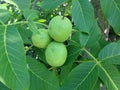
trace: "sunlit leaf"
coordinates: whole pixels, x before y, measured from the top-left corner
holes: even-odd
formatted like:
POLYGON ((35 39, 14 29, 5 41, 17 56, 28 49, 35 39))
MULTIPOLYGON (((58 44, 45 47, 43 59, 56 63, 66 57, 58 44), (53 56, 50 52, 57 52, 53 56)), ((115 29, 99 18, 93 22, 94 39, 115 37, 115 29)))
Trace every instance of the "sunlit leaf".
POLYGON ((6 6, 0 4, 0 21, 4 22, 4 23, 9 19, 10 15, 9 11, 8 11, 6 6))
POLYGON ((29 83, 30 85, 29 78, 29 74, 27 69, 27 65, 26 61, 24 48, 22 39, 21 38, 18 32, 14 26, 0 26, 0 81, 10 88, 14 90, 29 90, 29 83))

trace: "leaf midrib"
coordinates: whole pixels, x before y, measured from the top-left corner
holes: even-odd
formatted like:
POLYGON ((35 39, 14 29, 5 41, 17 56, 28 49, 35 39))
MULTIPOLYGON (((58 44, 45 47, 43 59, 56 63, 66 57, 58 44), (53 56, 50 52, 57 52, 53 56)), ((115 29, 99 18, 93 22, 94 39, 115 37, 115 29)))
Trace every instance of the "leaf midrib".
POLYGON ((90 71, 89 73, 88 71, 88 73, 84 79, 78 84, 74 90, 78 90, 76 89, 84 82, 94 69, 95 68, 97 64, 95 64, 90 71))
POLYGON ((87 25, 85 21, 85 18, 83 14, 83 12, 80 2, 78 0, 76 1, 78 4, 80 9, 82 14, 81 14, 83 18, 84 22, 84 25, 88 26, 87 25))
POLYGON ((99 66, 105 73, 111 82, 113 86, 114 86, 116 90, 119 90, 117 86, 116 86, 114 82, 111 78, 109 74, 101 64, 99 66))
POLYGON ((5 48, 4 46, 6 55, 7 58, 9 63, 12 70, 15 75, 16 78, 24 89, 25 89, 23 85, 22 84, 22 83, 17 76, 16 71, 15 73, 13 66, 12 68, 11 62, 9 56, 7 52, 7 47, 6 42, 7 44, 6 38, 7 34, 6 36, 7 28, 7 26, 5 26, 5 30, 3 36, 4 34, 4 44, 5 48))
POLYGON ((117 2, 116 4, 115 0, 112 0, 117 9, 118 9, 118 10, 120 14, 120 9, 118 7, 117 2))
POLYGON ((119 56, 120 56, 120 52, 118 55, 110 56, 105 58, 101 60, 101 62, 105 61, 107 59, 113 58, 119 56))

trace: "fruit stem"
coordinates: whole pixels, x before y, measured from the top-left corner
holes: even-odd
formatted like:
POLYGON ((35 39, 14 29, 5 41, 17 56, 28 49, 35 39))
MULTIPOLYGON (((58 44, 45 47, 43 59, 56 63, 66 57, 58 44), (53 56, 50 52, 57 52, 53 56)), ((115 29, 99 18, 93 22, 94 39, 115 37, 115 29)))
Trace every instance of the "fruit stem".
POLYGON ((53 70, 54 67, 50 67, 48 70, 51 71, 49 70, 53 70))
POLYGON ((56 67, 52 67, 52 69, 56 76, 58 77, 59 75, 56 67))
POLYGON ((57 77, 59 81, 59 86, 60 84, 60 78, 56 67, 51 67, 53 68, 53 72, 57 77))
POLYGON ((32 44, 31 46, 29 46, 27 50, 26 51, 26 52, 30 50, 33 46, 32 44))
POLYGON ((81 32, 78 30, 72 29, 73 32, 81 32))
POLYGON ((48 25, 44 24, 45 23, 36 22, 34 23, 39 24, 47 28, 48 28, 48 25))

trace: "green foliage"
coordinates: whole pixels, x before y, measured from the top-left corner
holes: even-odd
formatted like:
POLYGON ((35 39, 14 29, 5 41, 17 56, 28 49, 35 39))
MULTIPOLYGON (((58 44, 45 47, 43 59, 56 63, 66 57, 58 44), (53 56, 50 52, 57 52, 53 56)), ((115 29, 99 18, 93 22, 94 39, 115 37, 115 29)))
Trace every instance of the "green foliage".
POLYGON ((20 10, 29 9, 31 5, 31 0, 4 0, 7 2, 14 5, 20 9, 20 10))
POLYGON ((4 5, 0 5, 0 23, 3 22, 7 22, 8 18, 9 20, 10 15, 9 11, 8 11, 6 6, 4 5))
POLYGON ((3 84, 0 82, 0 90, 9 90, 9 88, 8 88, 3 84))
POLYGON ((73 8, 72 9, 72 16, 75 23, 81 32, 89 33, 91 28, 92 28, 94 21, 94 12, 93 14, 94 11, 92 6, 88 0, 73 0, 72 3, 73 8))
POLYGON ((58 90, 59 88, 59 84, 57 76, 56 77, 55 73, 51 72, 41 63, 40 63, 29 57, 27 57, 28 64, 28 68, 30 75, 30 79, 31 83, 30 86, 30 90, 35 90, 33 89, 38 90, 49 90, 47 89, 54 90, 58 90))
POLYGON ((23 25, 19 25, 18 27, 17 25, 17 30, 18 30, 22 39, 25 45, 26 44, 31 44, 31 39, 32 33, 29 29, 25 29, 27 28, 23 25))
POLYGON ((112 43, 106 46, 101 50, 99 54, 99 58, 101 61, 101 62, 113 64, 120 64, 119 58, 120 56, 120 45, 116 43, 112 43))
POLYGON ((115 66, 107 64, 102 64, 102 66, 99 70, 99 75, 101 79, 102 79, 106 86, 107 86, 108 90, 119 90, 120 88, 119 83, 120 85, 119 79, 120 81, 120 74, 118 70, 117 70, 115 66))
POLYGON ((88 63, 83 63, 79 65, 70 72, 66 80, 61 88, 61 90, 92 90, 93 87, 97 80, 98 76, 98 70, 95 63, 91 63, 87 62, 88 63), (92 83, 89 83, 90 82, 92 83))
POLYGON ((68 0, 52 0, 52 3, 51 0, 42 0, 44 1, 40 2, 40 7, 48 11, 50 11, 54 9, 59 5, 60 5, 66 1, 68 0))
POLYGON ((101 4, 101 6, 106 17, 106 18, 110 24, 114 29, 114 30, 116 33, 116 34, 120 35, 120 27, 119 23, 120 19, 120 4, 119 6, 120 1, 118 0, 100 0, 101 4), (109 1, 109 5, 108 3, 109 1))
POLYGON ((61 67, 62 71, 61 69, 61 72, 60 76, 62 83, 64 80, 67 76, 71 70, 73 65, 73 64, 77 58, 80 52, 80 48, 72 45, 70 45, 67 47, 68 53, 67 60, 64 66, 61 67))
POLYGON ((0 81, 9 87, 15 90, 28 90, 29 86, 29 75, 28 73, 26 60, 25 55, 22 39, 21 39, 20 35, 14 26, 0 26, 0 47, 1 45, 0 49, 1 53, 0 51, 0 81))
MULTIPOLYGON (((120 0, 100 0, 100 4, 105 18, 108 22, 108 27, 104 30, 99 27, 99 23, 97 23, 99 19, 95 18, 94 11, 92 4, 89 0, 37 0, 5 0, 0 2, 0 90, 100 90, 102 84, 109 90, 120 90, 120 67, 119 69, 120 63, 120 37, 119 39, 120 31, 120 0), (49 22, 51 21, 53 17, 58 16, 56 15, 60 15, 68 18, 72 24, 72 33, 68 39, 63 43, 67 49, 67 58, 65 62, 62 66, 58 67, 53 67, 48 64, 46 58, 45 53, 46 49, 36 48, 31 41, 31 37, 34 32, 38 33, 38 29, 48 29, 49 22), (111 41, 111 37, 115 37, 112 39, 111 41), (112 36, 111 34, 112 31, 112 36)), ((60 24, 64 27, 66 25, 60 24)), ((58 50, 56 53, 60 51, 58 50)), ((56 59, 57 60, 58 56, 56 59)))

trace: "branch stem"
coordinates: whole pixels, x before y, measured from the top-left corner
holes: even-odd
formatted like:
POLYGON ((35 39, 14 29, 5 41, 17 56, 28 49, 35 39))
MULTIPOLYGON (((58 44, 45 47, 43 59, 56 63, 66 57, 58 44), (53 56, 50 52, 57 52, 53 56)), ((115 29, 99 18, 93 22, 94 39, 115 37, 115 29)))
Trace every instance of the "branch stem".
MULTIPOLYGON (((22 22, 17 22, 9 24, 8 25, 8 26, 12 25, 23 24, 28 24, 28 21, 20 21, 22 22)), ((48 28, 48 25, 47 25, 43 23, 38 22, 34 22, 34 23, 39 24, 47 28, 48 28)))

